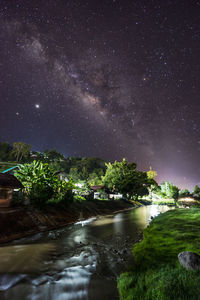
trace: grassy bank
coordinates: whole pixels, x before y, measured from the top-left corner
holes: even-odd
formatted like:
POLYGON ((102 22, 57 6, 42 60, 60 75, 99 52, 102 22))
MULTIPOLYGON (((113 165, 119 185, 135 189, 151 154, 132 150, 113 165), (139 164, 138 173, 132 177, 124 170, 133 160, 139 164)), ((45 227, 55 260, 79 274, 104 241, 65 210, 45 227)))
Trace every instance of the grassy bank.
POLYGON ((200 272, 194 271, 188 271, 179 265, 177 256, 180 251, 192 251, 200 255, 200 209, 195 208, 193 209, 178 209, 169 211, 159 216, 153 220, 148 228, 144 232, 144 238, 142 242, 134 246, 133 252, 135 261, 134 271, 122 274, 118 281, 118 287, 121 299, 132 300, 130 299, 145 300, 196 300, 200 299, 200 272))
POLYGON ((172 199, 164 199, 166 198, 160 199, 154 199, 152 200, 152 204, 161 205, 175 206, 175 205, 179 206, 196 207, 200 207, 200 202, 199 198, 191 197, 182 197, 178 199, 177 203, 172 199))
POLYGON ((161 199, 157 200, 153 200, 152 203, 153 204, 159 205, 163 205, 174 206, 175 205, 175 201, 172 199, 161 199))

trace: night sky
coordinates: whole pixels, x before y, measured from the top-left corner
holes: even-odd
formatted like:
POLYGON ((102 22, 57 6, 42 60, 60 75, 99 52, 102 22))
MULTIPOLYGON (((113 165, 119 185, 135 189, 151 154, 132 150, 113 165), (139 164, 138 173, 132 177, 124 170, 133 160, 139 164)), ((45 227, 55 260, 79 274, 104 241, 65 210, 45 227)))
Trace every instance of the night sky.
POLYGON ((0 0, 0 140, 9 142, 22 141, 31 144, 33 150, 42 151, 47 148, 55 148, 66 156, 93 156, 111 160, 121 160, 124 156, 130 161, 137 162, 139 170, 148 170, 150 164, 158 173, 159 181, 167 179, 182 187, 192 188, 196 184, 200 185, 200 169, 199 165, 200 143, 200 1, 190 0, 186 1, 168 0, 159 1, 95 0, 36 0, 30 1, 0 0))

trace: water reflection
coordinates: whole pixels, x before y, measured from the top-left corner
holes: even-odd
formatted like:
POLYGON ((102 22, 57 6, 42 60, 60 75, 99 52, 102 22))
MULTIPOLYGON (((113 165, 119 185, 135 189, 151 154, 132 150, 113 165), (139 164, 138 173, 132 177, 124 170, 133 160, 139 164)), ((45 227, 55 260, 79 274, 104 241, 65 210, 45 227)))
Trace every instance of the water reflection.
POLYGON ((116 234, 120 232, 123 232, 123 221, 122 223, 123 217, 123 213, 118 213, 120 214, 116 214, 113 219, 114 223, 114 233, 116 234))
POLYGON ((32 237, 23 239, 23 245, 14 245, 0 248, 0 300, 15 299, 36 299, 41 300, 93 299, 98 300, 117 299, 116 278, 121 272, 128 269, 133 261, 132 252, 132 247, 133 243, 137 242, 142 231, 156 215, 167 210, 169 208, 152 205, 131 210, 100 218, 89 222, 72 225, 60 230, 53 231, 32 237))
POLYGON ((37 271, 42 271, 42 267, 41 263, 44 257, 46 257, 51 253, 55 252, 56 245, 52 243, 39 243, 41 244, 21 245, 10 246, 4 247, 0 247, 0 273, 8 273, 6 272, 13 273, 31 273, 37 271))
POLYGON ((76 222, 75 225, 77 225, 82 224, 80 225, 84 226, 94 221, 95 219, 96 221, 96 217, 91 217, 93 218, 89 218, 89 219, 76 222))
POLYGON ((138 209, 132 210, 131 215, 131 220, 134 225, 136 224, 137 226, 138 227, 143 230, 149 224, 152 219, 153 218, 161 213, 163 213, 169 210, 169 207, 164 205, 159 205, 161 206, 155 205, 148 205, 150 206, 139 207, 138 209))

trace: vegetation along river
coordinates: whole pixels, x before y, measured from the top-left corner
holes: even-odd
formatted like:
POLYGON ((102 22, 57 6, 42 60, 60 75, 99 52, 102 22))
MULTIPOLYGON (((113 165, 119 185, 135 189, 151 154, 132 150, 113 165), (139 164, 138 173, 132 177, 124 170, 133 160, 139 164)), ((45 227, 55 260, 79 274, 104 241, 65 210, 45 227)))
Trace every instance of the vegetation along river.
POLYGON ((0 300, 8 299, 55 300, 94 299, 96 300, 117 299, 119 298, 116 285, 116 278, 122 272, 128 270, 133 262, 131 250, 134 243, 138 242, 141 238, 143 229, 148 225, 152 218, 160 213, 168 210, 167 206, 150 205, 106 216, 77 223, 58 230, 38 234, 31 237, 21 239, 0 248, 0 300))

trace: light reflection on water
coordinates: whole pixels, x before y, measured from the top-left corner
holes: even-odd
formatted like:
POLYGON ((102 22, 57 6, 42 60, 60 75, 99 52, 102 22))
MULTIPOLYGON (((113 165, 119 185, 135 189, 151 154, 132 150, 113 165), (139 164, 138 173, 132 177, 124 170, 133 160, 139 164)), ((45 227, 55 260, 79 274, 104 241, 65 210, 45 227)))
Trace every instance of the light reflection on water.
POLYGON ((136 223, 138 227, 143 230, 151 221, 152 219, 161 213, 163 213, 170 209, 172 209, 165 205, 159 205, 161 206, 155 205, 151 205, 147 206, 141 207, 135 210, 132 210, 131 215, 132 213, 132 220, 135 226, 136 223))
POLYGON ((116 286, 116 277, 123 271, 128 269, 133 260, 131 251, 133 243, 137 242, 142 231, 149 223, 153 217, 169 209, 165 206, 151 205, 99 218, 92 221, 78 224, 74 226, 68 226, 64 229, 54 231, 38 236, 37 241, 35 237, 30 237, 23 240, 24 245, 13 245, 0 248, 0 292, 0 300, 21 299, 55 300, 82 299, 109 300, 118 298, 116 286))

